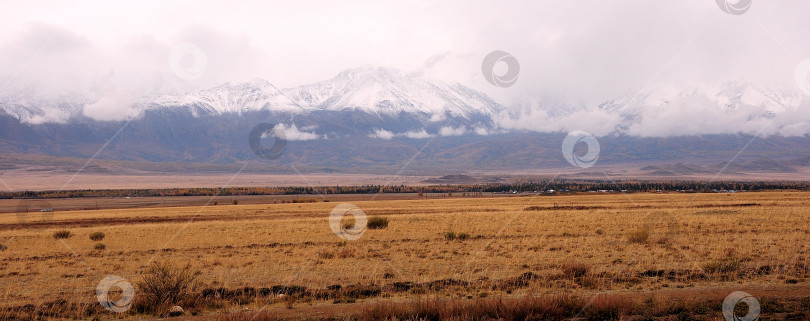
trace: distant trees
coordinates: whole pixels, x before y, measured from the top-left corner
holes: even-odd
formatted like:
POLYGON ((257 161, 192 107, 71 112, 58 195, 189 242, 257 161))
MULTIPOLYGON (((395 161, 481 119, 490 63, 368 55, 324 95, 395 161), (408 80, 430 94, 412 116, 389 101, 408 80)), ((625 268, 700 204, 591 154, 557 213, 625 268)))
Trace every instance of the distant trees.
POLYGON ((563 192, 611 191, 644 192, 667 191, 705 192, 735 190, 740 191, 749 191, 783 189, 796 190, 810 190, 808 182, 781 181, 759 182, 723 181, 711 182, 699 181, 657 180, 644 181, 640 180, 564 180, 540 179, 522 181, 506 184, 470 184, 419 186, 389 186, 375 185, 353 186, 322 186, 317 188, 298 186, 274 187, 189 188, 155 189, 80 190, 66 191, 36 191, 0 192, 0 199, 7 198, 21 199, 30 198, 70 198, 93 197, 150 197, 173 196, 210 196, 271 195, 364 194, 387 193, 417 193, 419 197, 424 197, 424 192, 451 195, 453 193, 469 193, 473 196, 483 196, 483 193, 530 192, 542 192, 552 190, 556 193, 563 192))

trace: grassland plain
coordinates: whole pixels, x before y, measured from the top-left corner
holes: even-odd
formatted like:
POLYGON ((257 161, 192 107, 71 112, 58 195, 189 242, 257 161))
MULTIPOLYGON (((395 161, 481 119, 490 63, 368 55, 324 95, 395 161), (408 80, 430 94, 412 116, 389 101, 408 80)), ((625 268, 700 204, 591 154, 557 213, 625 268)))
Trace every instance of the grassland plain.
MULTIPOLYGON (((263 311, 263 317, 385 316, 376 312, 397 310, 385 304, 413 304, 414 300, 450 299, 479 301, 567 295, 593 298, 597 295, 610 295, 633 300, 649 300, 654 295, 698 297, 709 299, 707 310, 689 311, 690 315, 702 315, 709 319, 722 319, 719 309, 724 295, 738 289, 770 295, 763 302, 762 319, 809 310, 807 249, 810 242, 810 193, 789 191, 724 194, 612 194, 590 193, 574 195, 413 200, 352 201, 368 216, 385 216, 389 221, 387 228, 369 229, 356 241, 343 240, 330 229, 328 214, 341 202, 229 205, 56 212, 43 223, 38 212, 23 220, 17 214, 0 214, 0 256, 0 312, 4 318, 50 317, 57 318, 138 318, 162 315, 165 311, 150 312, 139 306, 139 281, 154 262, 172 265, 195 272, 196 280, 188 298, 174 303, 184 306, 186 317, 239 319, 243 311, 263 311), (136 302, 127 313, 118 314, 104 310, 95 299, 96 284, 108 275, 118 275, 136 285, 136 302), (69 237, 54 238, 56 231, 69 230, 69 237), (103 240, 90 240, 90 234, 104 232, 103 240), (796 302, 773 301, 796 296, 796 302)), ((586 299, 574 311, 603 301, 586 299)), ((619 317, 635 313, 632 309, 615 313, 619 317)))

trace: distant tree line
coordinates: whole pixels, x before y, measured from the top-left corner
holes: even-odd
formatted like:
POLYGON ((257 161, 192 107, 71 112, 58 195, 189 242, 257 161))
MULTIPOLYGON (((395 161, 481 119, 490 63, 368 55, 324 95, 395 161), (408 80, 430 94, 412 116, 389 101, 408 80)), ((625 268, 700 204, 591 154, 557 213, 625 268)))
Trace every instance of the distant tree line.
POLYGON ((0 192, 0 199, 47 198, 117 197, 199 196, 276 195, 360 194, 391 193, 451 193, 457 192, 490 193, 537 192, 547 193, 586 192, 604 191, 611 192, 653 192, 658 191, 669 192, 673 191, 686 192, 753 191, 785 189, 792 190, 808 190, 808 183, 795 181, 724 181, 708 182, 704 181, 624 180, 617 181, 603 180, 563 180, 545 179, 545 180, 498 184, 475 184, 412 186, 399 185, 395 186, 372 185, 354 186, 331 186, 309 187, 298 186, 282 187, 251 187, 140 189, 73 190, 65 191, 34 191, 0 192))
POLYGON ((489 185, 484 188, 483 192, 508 192, 512 191, 523 192, 537 191, 576 192, 610 191, 643 192, 669 191, 692 192, 738 191, 779 190, 777 189, 808 190, 808 182, 790 181, 720 181, 710 182, 704 181, 624 180, 544 180, 536 182, 523 182, 508 184, 489 185))

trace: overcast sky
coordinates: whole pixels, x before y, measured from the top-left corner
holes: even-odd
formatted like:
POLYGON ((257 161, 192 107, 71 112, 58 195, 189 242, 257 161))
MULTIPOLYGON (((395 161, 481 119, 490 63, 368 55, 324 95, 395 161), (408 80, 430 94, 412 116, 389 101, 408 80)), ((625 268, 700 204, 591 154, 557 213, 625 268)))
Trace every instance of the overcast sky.
MULTIPOLYGON (((741 80, 798 91, 794 75, 798 64, 810 56, 810 1, 756 1, 740 16, 724 12, 715 0, 661 1, 637 0, 594 1, 517 1, 379 0, 375 1, 277 1, 269 3, 180 1, 166 2, 73 1, 46 1, 4 2, 0 16, 0 91, 34 83, 44 95, 78 92, 100 99, 125 100, 146 94, 204 89, 228 81, 260 77, 282 88, 328 79, 344 69, 361 66, 391 67, 452 82, 460 82, 483 91, 506 105, 518 106, 528 101, 552 99, 594 107, 602 101, 660 88, 715 88, 727 79, 741 80), (518 60, 521 74, 513 86, 502 88, 489 84, 480 72, 483 58, 495 49, 507 52, 518 60), (205 56, 204 68, 179 75, 172 70, 172 50, 185 50, 193 48, 205 56)), ((184 55, 179 63, 193 69, 193 55, 184 55)), ((506 65, 498 64, 495 69, 502 72, 506 65)))

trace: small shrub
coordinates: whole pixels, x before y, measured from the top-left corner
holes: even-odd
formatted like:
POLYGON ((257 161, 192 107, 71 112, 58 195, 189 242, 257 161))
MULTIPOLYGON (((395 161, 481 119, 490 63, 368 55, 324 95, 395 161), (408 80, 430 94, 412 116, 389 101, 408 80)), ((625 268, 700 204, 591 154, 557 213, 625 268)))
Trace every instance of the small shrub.
POLYGON ((629 233, 627 236, 629 242, 632 243, 646 243, 648 240, 650 236, 649 231, 645 229, 639 229, 629 233))
POLYGON ((145 307, 151 308, 154 311, 179 303, 191 295, 196 279, 198 273, 187 267, 184 268, 175 266, 165 262, 155 262, 142 274, 142 279, 137 284, 138 292, 145 307))
POLYGON ((356 224, 356 220, 354 216, 348 215, 344 215, 341 219, 341 225, 344 230, 350 230, 354 228, 356 224))
POLYGON ((598 229, 595 231, 597 235, 603 235, 604 233, 604 231, 600 229, 598 229))
POLYGON ((106 249, 106 245, 102 243, 97 243, 96 245, 95 243, 94 249, 100 251, 106 249))
POLYGON ((0 244, 0 251, 3 251, 7 249, 7 246, 3 244, 0 244))
POLYGON ((561 269, 564 275, 569 278, 581 277, 588 273, 588 266, 583 263, 577 263, 567 263, 562 266, 561 269))
POLYGON ((383 229, 387 227, 389 222, 388 218, 380 216, 373 216, 368 219, 367 226, 368 229, 383 229))
POLYGON ((599 288, 602 279, 595 275, 591 274, 587 274, 580 277, 577 277, 576 283, 585 288, 595 289, 599 288))
POLYGON ((67 230, 62 230, 54 232, 53 237, 56 239, 65 239, 70 237, 71 236, 71 232, 67 230))
POLYGON ((709 262, 703 265, 703 269, 708 273, 718 273, 725 274, 739 271, 742 265, 742 260, 734 257, 727 257, 722 259, 709 262))
POLYGON ((670 239, 666 237, 660 237, 657 241, 656 239, 656 243, 660 245, 670 245, 670 239))
POLYGON ((351 258, 355 257, 356 251, 352 248, 344 247, 342 250, 338 251, 338 257, 343 258, 351 258))
POLYGON ((105 238, 105 234, 102 232, 94 232, 89 235, 89 238, 94 241, 100 241, 104 239, 105 238))
POLYGON ((470 235, 466 233, 462 232, 460 233, 456 233, 452 231, 449 231, 444 234, 445 239, 449 241, 452 240, 465 240, 471 237, 470 236, 470 235))
POLYGON ((233 200, 232 203, 234 205, 238 205, 238 201, 237 200, 233 200))
POLYGON ((213 205, 215 206, 219 204, 218 203, 217 201, 213 201, 212 204, 213 205))

